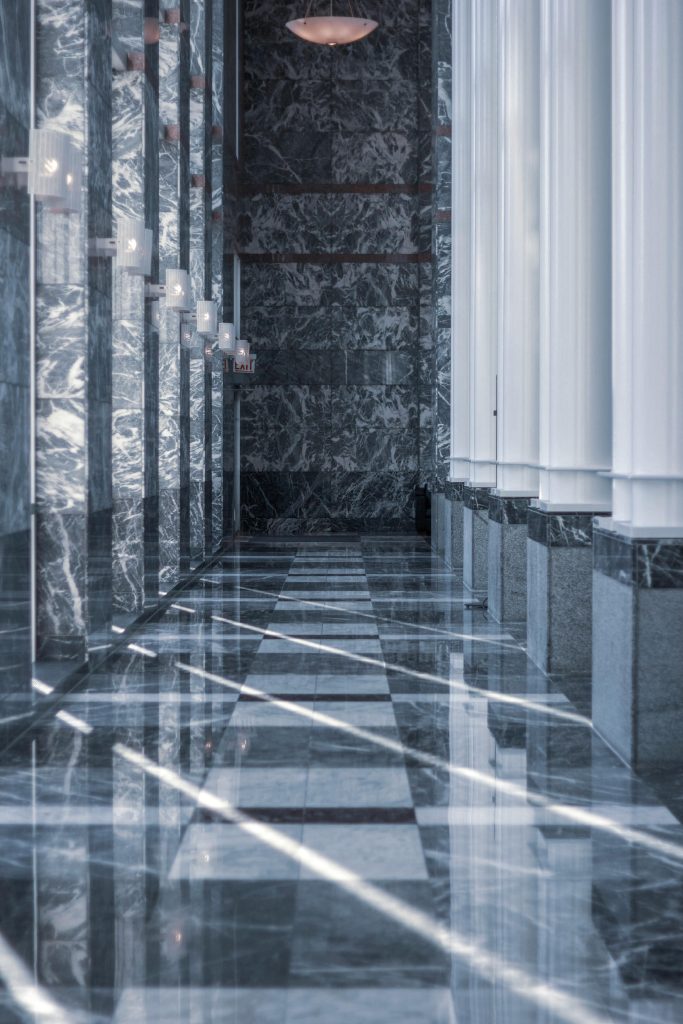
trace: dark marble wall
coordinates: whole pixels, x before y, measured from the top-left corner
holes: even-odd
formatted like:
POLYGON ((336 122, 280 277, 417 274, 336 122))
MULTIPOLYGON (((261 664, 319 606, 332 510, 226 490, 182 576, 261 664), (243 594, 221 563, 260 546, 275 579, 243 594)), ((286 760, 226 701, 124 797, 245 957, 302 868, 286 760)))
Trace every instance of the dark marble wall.
POLYGON ((36 124, 67 133, 82 155, 84 188, 80 213, 57 213, 37 204, 36 251, 36 483, 37 619, 38 655, 44 658, 84 658, 89 649, 111 638, 111 581, 112 479, 111 475, 112 371, 111 355, 112 273, 111 260, 87 256, 87 238, 112 236, 111 188, 111 0, 89 3, 85 11, 80 0, 38 0, 36 42, 36 124))
MULTIPOLYGON (((3 186, 0 191, 0 301, 4 312, 0 335, 0 581, 0 698, 18 684, 27 685, 30 669, 30 507, 29 462, 30 371, 29 354, 29 202, 25 193, 3 186)), ((0 0, 0 157, 10 157, 28 152, 29 106, 29 65, 26 58, 30 45, 28 4, 19 4, 12 0, 0 0)))
MULTIPOLYGON (((112 586, 115 615, 134 617, 142 611, 145 601, 144 502, 145 498, 145 399, 148 389, 146 380, 144 279, 114 268, 114 281, 112 339, 112 489, 113 493, 112 586)), ((115 226, 119 217, 143 218, 151 226, 151 217, 146 220, 145 197, 157 179, 145 159, 145 120, 156 115, 156 102, 146 105, 146 91, 150 85, 143 46, 143 8, 123 0, 113 0, 112 13, 113 44, 128 66, 114 73, 112 79, 112 203, 115 226)))
POLYGON ((321 48, 295 39, 284 23, 300 11, 300 4, 262 0, 244 0, 244 98, 238 239, 242 262, 241 329, 257 354, 257 373, 241 386, 242 528, 250 532, 313 532, 354 529, 396 529, 413 525, 415 486, 428 469, 431 404, 431 329, 427 314, 431 303, 429 162, 431 126, 431 2, 399 0, 391 4, 366 4, 368 14, 377 14, 381 26, 368 40, 340 49, 321 48))
POLYGON ((432 385, 434 490, 443 493, 450 466, 450 449, 451 329, 451 222, 452 108, 452 0, 433 0, 433 54, 432 71, 433 93, 432 122, 433 169, 432 238, 431 242, 433 275, 432 286, 431 326, 434 346, 432 385))
MULTIPOLYGON (((91 253, 89 241, 114 237, 119 216, 143 217, 155 236, 151 280, 162 280, 166 265, 191 268, 196 298, 213 296, 222 306, 233 298, 223 294, 225 264, 223 235, 224 119, 234 125, 236 96, 224 103, 224 54, 229 51, 234 80, 236 33, 224 39, 224 14, 232 5, 206 0, 118 0, 37 0, 35 40, 35 122, 69 135, 83 157, 82 205, 79 213, 59 213, 35 203, 35 366, 31 366, 31 205, 24 186, 8 173, 0 179, 0 288, 6 312, 0 342, 0 697, 30 685, 32 661, 77 663, 112 644, 112 627, 128 623, 196 561, 215 549, 223 539, 223 362, 201 348, 196 364, 181 350, 167 312, 160 332, 152 321, 141 278, 123 275, 111 259, 91 253), (36 478, 33 516, 31 475, 36 478)), ((31 5, 0 0, 0 156, 27 155, 30 108, 31 5)))

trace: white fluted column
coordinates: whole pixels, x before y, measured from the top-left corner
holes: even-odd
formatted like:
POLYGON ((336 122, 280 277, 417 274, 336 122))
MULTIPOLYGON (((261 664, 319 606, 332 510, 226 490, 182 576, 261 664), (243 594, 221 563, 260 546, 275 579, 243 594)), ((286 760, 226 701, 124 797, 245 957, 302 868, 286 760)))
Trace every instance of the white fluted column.
POLYGON ((542 0, 541 115, 541 261, 540 400, 540 500, 543 509, 562 511, 596 511, 610 508, 610 482, 599 473, 611 470, 611 267, 610 252, 611 230, 611 82, 610 0, 542 0))
POLYGON ((500 289, 498 339, 497 490, 500 495, 538 496, 538 412, 540 182, 540 0, 500 0, 500 214, 499 261, 500 289))
POLYGON ((498 0, 477 0, 473 7, 472 26, 472 151, 471 182, 472 210, 470 360, 470 457, 469 484, 479 487, 494 487, 496 478, 496 374, 498 311, 498 243, 499 135, 499 43, 498 0))
POLYGON ((614 441, 613 518, 618 529, 636 536, 683 536, 683 5, 680 0, 616 0, 613 10, 613 108, 614 152, 613 183, 614 317, 613 321, 614 441))
POLYGON ((471 261, 472 233, 471 229, 472 109, 471 55, 472 37, 472 0, 460 0, 454 5, 452 28, 453 47, 452 160, 452 278, 451 393, 451 452, 449 477, 451 481, 466 481, 469 477, 470 437, 470 383, 471 261))

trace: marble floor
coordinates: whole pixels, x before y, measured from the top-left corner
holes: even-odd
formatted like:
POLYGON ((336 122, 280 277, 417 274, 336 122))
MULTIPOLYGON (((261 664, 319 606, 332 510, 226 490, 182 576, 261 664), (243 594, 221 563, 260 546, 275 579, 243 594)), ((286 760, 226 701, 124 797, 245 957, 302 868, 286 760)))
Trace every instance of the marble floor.
POLYGON ((630 772, 595 735, 587 717, 586 682, 571 680, 570 698, 527 660, 521 628, 503 629, 467 600, 462 584, 417 536, 255 539, 220 557, 57 703, 45 686, 2 702, 4 744, 0 761, 0 1022, 155 1024, 579 1024, 683 1021, 683 830, 664 794, 630 772))

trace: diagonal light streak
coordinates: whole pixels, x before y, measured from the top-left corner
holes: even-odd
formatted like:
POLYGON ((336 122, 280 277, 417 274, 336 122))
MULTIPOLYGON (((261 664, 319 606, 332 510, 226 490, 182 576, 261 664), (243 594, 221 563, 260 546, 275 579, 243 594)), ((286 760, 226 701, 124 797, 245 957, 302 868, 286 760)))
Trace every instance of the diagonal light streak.
POLYGON ((529 791, 518 784, 472 768, 456 765, 437 756, 403 744, 399 741, 352 724, 325 713, 282 698, 278 698, 246 684, 232 681, 200 668, 178 661, 174 664, 178 669, 271 704, 290 713, 328 727, 348 733, 359 739, 392 752, 402 757, 409 757, 422 763, 426 766, 444 771, 456 778, 466 780, 540 808, 576 826, 591 828, 613 836, 622 841, 644 847, 656 854, 678 862, 683 862, 683 846, 622 824, 607 816, 573 805, 553 803, 547 798, 529 791))
POLYGON ((488 981, 496 980, 524 999, 549 1012, 568 1024, 608 1024, 608 1019, 593 1012, 586 1004, 553 985, 541 981, 527 972, 506 962, 466 936, 447 928, 425 913, 362 878, 358 874, 267 824, 249 817, 227 801, 201 788, 170 769, 163 767, 141 754, 118 742, 113 748, 114 752, 146 773, 193 800, 196 804, 219 816, 259 842, 282 854, 322 879, 331 882, 350 895, 449 955, 464 960, 473 971, 488 981))
POLYGON ((16 1005, 27 1014, 34 1024, 74 1024, 75 1020, 83 1020, 82 1014, 75 1017, 66 1012, 52 997, 44 987, 37 983, 24 963, 0 933, 0 975, 8 993, 16 1005))
POLYGON ((222 616, 212 615, 213 620, 233 626, 271 638, 283 640, 295 645, 349 659, 356 662, 401 674, 421 681, 438 683, 459 691, 477 693, 494 702, 508 704, 591 728, 593 724, 585 716, 546 704, 540 704, 526 698, 482 688, 475 685, 448 679, 375 658, 303 638, 296 637, 263 627, 257 627, 222 616))
MULTIPOLYGON (((509 644, 504 644, 500 641, 493 641, 489 638, 451 631, 428 625, 415 623, 373 613, 339 607, 325 602, 321 602, 296 597, 292 595, 281 594, 277 595, 277 601, 288 601, 324 610, 341 611, 346 615, 368 619, 374 622, 382 622, 397 626, 404 626, 439 636, 444 639, 465 640, 481 643, 489 643, 494 642, 504 650, 520 650, 514 640, 509 644)), ((263 595, 274 596, 269 592, 256 588, 243 586, 238 589, 263 595)), ((351 600, 354 596, 353 592, 348 592, 351 600)))

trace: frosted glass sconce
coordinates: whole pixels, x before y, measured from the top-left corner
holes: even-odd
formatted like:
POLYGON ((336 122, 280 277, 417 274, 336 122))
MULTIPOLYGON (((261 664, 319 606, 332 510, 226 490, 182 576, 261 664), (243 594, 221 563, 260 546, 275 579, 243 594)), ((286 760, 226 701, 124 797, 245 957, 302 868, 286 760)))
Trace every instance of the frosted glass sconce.
POLYGON ((233 355, 235 348, 235 331, 234 324, 230 323, 220 323, 218 326, 218 348, 222 351, 233 355))
POLYGON ((167 308, 180 312, 189 311, 190 307, 190 282, 188 272, 180 269, 166 269, 166 296, 167 308))
MULTIPOLYGON (((123 217, 117 220, 117 238, 94 238, 90 240, 89 249, 91 255, 101 257, 116 257, 118 267, 128 274, 140 276, 150 276, 153 238, 152 229, 146 229, 143 220, 123 217)), ((145 290, 146 297, 165 293, 162 286, 147 286, 145 290)))
POLYGON ((116 255, 117 265, 126 272, 132 274, 143 274, 146 251, 146 231, 143 220, 124 217, 117 219, 116 255))
POLYGON ((216 335, 217 331, 217 312, 216 303, 212 300, 198 300, 196 306, 197 332, 202 335, 216 335))
POLYGON ((181 323, 180 328, 180 342, 182 347, 187 348, 191 348, 193 343, 194 333, 194 328, 192 323, 181 323))
POLYGON ((235 348, 235 359, 241 361, 246 360, 250 354, 250 346, 248 342, 243 340, 237 340, 235 348))
POLYGON ((29 193, 58 211, 69 212, 79 212, 81 203, 81 184, 82 166, 80 152, 75 148, 66 134, 46 129, 31 129, 29 135, 29 157, 2 158, 1 167, 3 174, 15 174, 19 183, 26 182, 29 193))
POLYGON ((32 129, 29 138, 28 191, 37 198, 52 203, 62 199, 66 190, 66 170, 69 157, 69 139, 64 134, 47 130, 32 129))

